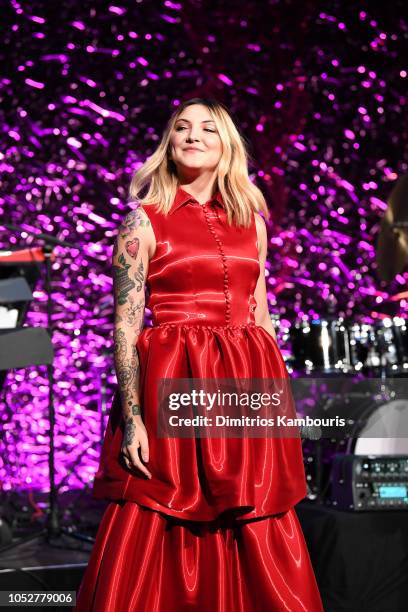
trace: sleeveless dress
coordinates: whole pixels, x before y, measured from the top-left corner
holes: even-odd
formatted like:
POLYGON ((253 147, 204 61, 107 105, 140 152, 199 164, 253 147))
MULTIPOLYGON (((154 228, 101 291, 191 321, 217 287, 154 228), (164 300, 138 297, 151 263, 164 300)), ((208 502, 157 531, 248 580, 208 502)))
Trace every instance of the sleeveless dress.
POLYGON ((158 437, 158 384, 161 379, 211 378, 215 379, 288 378, 286 367, 276 342, 266 330, 255 323, 255 289, 259 273, 256 226, 254 214, 249 228, 229 226, 220 191, 203 206, 179 186, 169 215, 163 215, 153 206, 143 207, 151 222, 156 239, 156 252, 150 261, 146 282, 153 325, 142 330, 137 341, 140 369, 140 393, 142 417, 148 434, 150 479, 126 468, 120 459, 124 425, 118 388, 113 399, 98 472, 95 477, 93 497, 112 500, 104 514, 78 597, 76 610, 173 612, 177 610, 232 611, 280 610, 318 612, 323 609, 303 534, 293 506, 305 497, 307 491, 300 438, 158 437))

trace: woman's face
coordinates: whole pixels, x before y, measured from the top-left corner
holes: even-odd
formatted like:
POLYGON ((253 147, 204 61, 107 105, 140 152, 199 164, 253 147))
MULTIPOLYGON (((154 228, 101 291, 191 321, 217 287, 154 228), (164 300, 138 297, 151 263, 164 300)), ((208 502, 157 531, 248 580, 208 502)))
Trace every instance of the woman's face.
POLYGON ((220 137, 215 124, 207 108, 201 105, 191 105, 184 109, 179 117, 176 121, 170 136, 170 156, 176 165, 178 170, 182 174, 201 173, 204 171, 212 171, 217 167, 221 157, 222 151, 222 146, 220 137), (197 150, 190 149, 192 147, 197 150))

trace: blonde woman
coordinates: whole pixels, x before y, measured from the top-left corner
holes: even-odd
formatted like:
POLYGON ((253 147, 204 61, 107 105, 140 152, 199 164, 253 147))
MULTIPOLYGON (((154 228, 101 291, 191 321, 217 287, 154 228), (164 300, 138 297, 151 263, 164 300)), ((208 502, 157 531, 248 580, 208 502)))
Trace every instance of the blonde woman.
POLYGON ((94 496, 109 500, 78 596, 77 611, 122 612, 201 610, 215 612, 286 611, 318 612, 323 609, 305 541, 293 506, 307 495, 300 437, 160 435, 160 421, 165 410, 159 395, 162 378, 176 382, 182 379, 288 379, 268 310, 265 281, 267 238, 264 218, 270 217, 262 193, 249 179, 246 145, 227 109, 215 100, 196 98, 182 103, 170 118, 158 148, 132 178, 129 197, 137 203, 122 221, 113 249, 115 363, 118 385, 111 409, 99 470, 94 482, 94 496), (154 326, 143 327, 146 288, 154 326))

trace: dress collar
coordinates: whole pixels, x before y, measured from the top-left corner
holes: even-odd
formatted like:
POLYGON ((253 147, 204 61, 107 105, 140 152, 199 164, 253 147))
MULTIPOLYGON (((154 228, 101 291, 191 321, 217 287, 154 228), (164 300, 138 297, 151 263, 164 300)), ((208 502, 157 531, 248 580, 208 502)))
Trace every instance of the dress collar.
MULTIPOLYGON (((170 214, 174 213, 178 208, 186 204, 190 201, 196 199, 192 195, 180 187, 178 187, 176 193, 172 206, 170 210, 170 214)), ((211 203, 212 202, 219 207, 224 208, 223 197, 218 189, 211 199, 211 203)))

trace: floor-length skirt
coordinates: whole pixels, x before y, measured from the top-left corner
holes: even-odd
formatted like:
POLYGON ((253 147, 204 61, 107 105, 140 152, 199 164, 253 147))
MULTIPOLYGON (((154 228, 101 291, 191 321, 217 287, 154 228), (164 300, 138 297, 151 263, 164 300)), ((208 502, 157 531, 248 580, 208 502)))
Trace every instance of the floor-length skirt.
POLYGON ((93 550, 77 598, 76 612, 181 612, 194 610, 202 612, 321 612, 323 608, 303 534, 294 507, 280 514, 246 521, 237 521, 229 515, 207 522, 181 520, 150 509, 133 502, 110 502, 104 513, 93 550))

